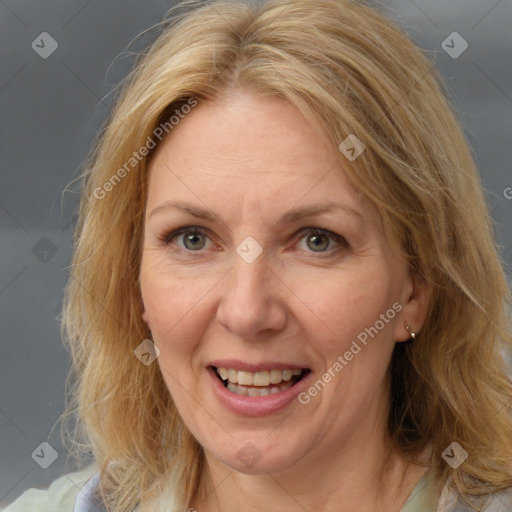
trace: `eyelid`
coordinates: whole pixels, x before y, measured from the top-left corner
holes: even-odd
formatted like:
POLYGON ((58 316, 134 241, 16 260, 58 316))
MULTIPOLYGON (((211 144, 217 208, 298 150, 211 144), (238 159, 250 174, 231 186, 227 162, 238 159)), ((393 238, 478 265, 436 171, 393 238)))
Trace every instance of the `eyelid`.
MULTIPOLYGON (((188 232, 193 233, 197 233, 202 234, 206 236, 211 240, 212 237, 209 234, 209 230, 205 228, 198 226, 189 225, 185 226, 165 232, 162 236, 159 237, 160 241, 165 245, 169 245, 173 239, 188 232)), ((187 251, 190 252, 195 252, 193 251, 187 251)), ((196 252, 201 252, 200 250, 196 252)))
MULTIPOLYGON (((329 239, 333 240, 337 243, 346 248, 351 247, 345 237, 326 229, 317 227, 306 227, 300 229, 297 233, 297 235, 301 235, 300 238, 301 240, 305 234, 319 235, 317 234, 326 235, 329 239)), ((321 251, 316 254, 328 253, 332 252, 332 249, 327 251, 321 251)), ((314 254, 316 252, 310 251, 314 254)))
POLYGON ((205 233, 205 229, 198 226, 184 226, 173 230, 167 231, 160 237, 161 241, 167 244, 171 242, 171 240, 182 234, 186 232, 200 232, 205 233))

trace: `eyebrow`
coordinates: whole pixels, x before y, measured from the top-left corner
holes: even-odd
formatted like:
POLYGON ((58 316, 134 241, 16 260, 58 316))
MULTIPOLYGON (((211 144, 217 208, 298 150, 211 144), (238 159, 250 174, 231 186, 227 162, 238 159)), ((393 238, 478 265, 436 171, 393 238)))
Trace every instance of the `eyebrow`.
MULTIPOLYGON (((362 220, 363 216, 359 211, 346 204, 335 202, 306 206, 304 207, 295 207, 283 214, 274 226, 284 225, 283 224, 296 222, 304 218, 325 213, 330 213, 340 209, 362 220)), ((175 208, 185 212, 197 218, 212 221, 218 220, 220 218, 208 210, 196 206, 190 203, 182 201, 167 201, 154 209, 150 214, 148 218, 169 208, 175 208)))

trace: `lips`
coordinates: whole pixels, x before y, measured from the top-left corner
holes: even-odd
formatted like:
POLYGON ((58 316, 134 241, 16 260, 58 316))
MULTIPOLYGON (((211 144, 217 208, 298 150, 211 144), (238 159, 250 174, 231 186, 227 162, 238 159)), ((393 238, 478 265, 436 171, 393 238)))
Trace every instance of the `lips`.
POLYGON ((278 413, 294 403, 298 395, 310 386, 313 374, 310 369, 294 365, 274 363, 260 364, 249 364, 231 360, 224 360, 209 364, 206 368, 211 384, 211 389, 216 400, 224 409, 238 415, 253 417, 265 416, 278 413), (271 384, 272 375, 275 381, 279 380, 279 384, 271 384), (241 384, 239 379, 243 382, 251 382, 251 385, 241 384), (260 383, 266 383, 268 378, 269 385, 256 385, 260 383), (238 382, 231 382, 229 376, 238 382), (284 380, 291 374, 290 380, 284 380), (221 378, 221 372, 226 379, 221 378), (277 374, 273 371, 278 370, 277 374))

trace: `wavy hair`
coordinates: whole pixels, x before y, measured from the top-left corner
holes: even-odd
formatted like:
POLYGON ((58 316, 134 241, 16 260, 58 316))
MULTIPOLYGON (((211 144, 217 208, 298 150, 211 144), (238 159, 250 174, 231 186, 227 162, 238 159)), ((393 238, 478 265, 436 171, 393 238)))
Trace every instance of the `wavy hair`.
POLYGON ((444 85, 430 57, 411 42, 388 18, 359 0, 271 0, 261 3, 223 0, 210 2, 183 1, 157 25, 158 37, 122 83, 116 105, 93 146, 85 167, 80 210, 74 241, 74 254, 65 296, 63 336, 72 358, 67 407, 62 418, 76 420, 72 428, 64 428, 76 456, 91 450, 101 471, 100 494, 108 511, 131 512, 137 504, 159 494, 165 481, 174 500, 170 509, 179 511, 188 507, 197 487, 205 455, 180 418, 157 365, 142 365, 133 352, 149 334, 143 321, 139 278, 148 164, 154 149, 142 150, 157 128, 187 103, 213 100, 239 88, 254 87, 260 94, 281 97, 296 106, 316 129, 331 142, 354 186, 378 208, 390 241, 429 288, 430 304, 426 322, 414 342, 397 344, 391 363, 391 398, 388 429, 398 449, 409 458, 432 446, 431 466, 439 483, 450 477, 454 487, 478 508, 477 498, 512 485, 512 422, 510 413, 512 386, 503 354, 512 350, 511 330, 507 314, 510 296, 476 165, 444 85), (348 162, 337 147, 349 134, 355 134, 367 148, 355 162, 348 162), (448 466, 440 455, 455 440, 470 454, 456 470, 448 466))

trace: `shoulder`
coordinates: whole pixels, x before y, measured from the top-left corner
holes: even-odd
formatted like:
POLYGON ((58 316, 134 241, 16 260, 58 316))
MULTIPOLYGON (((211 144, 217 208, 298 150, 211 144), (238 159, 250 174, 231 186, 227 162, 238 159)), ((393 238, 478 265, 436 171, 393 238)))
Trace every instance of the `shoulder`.
POLYGON ((97 467, 93 464, 82 470, 67 474, 53 481, 47 489, 40 489, 32 488, 25 491, 22 495, 6 508, 2 509, 2 512, 26 512, 30 510, 41 512, 73 512, 78 495, 83 495, 81 491, 85 484, 93 478, 98 471, 97 467))
POLYGON ((512 511, 512 487, 503 490, 496 493, 490 495, 486 503, 484 510, 484 512, 508 512, 512 511))
MULTIPOLYGON (((457 493, 447 484, 443 490, 439 504, 436 512, 472 512, 475 510, 470 507, 458 493, 457 493)), ((485 500, 482 512, 512 512, 512 487, 510 487, 494 493, 487 496, 485 500)))

